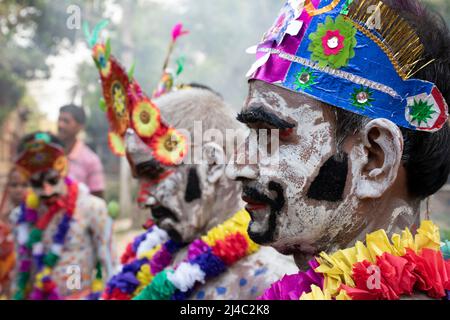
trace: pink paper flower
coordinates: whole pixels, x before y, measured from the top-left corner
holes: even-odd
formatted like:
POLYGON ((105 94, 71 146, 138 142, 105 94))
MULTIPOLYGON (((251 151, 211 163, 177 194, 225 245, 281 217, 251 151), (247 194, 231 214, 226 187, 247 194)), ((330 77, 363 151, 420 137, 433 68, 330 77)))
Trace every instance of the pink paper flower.
POLYGON ((344 43, 345 37, 341 35, 339 30, 335 30, 335 31, 328 30, 325 35, 322 39, 322 43, 324 50, 325 55, 329 56, 332 55, 336 55, 340 53, 344 47, 344 43))

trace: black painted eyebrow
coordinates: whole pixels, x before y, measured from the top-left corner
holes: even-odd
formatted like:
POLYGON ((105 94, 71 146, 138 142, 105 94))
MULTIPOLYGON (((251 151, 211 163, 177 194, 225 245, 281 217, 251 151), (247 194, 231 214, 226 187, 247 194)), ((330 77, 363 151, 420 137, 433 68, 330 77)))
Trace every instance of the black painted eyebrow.
POLYGON ((159 164, 156 160, 151 160, 139 164, 135 166, 137 176, 149 175, 147 174, 155 175, 159 174, 162 170, 161 166, 159 164))
POLYGON ((256 108, 252 108, 246 111, 241 112, 237 117, 237 120, 242 123, 247 124, 263 123, 272 126, 276 129, 285 130, 294 128, 296 124, 292 124, 282 119, 276 115, 267 111, 262 107, 258 107, 256 108))

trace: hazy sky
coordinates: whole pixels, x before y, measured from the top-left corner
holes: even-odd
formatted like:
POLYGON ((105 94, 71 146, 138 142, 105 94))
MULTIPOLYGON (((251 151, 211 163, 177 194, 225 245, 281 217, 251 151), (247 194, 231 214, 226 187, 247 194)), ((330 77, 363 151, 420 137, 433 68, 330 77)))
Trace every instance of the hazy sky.
POLYGON ((63 50, 60 55, 56 56, 50 57, 48 61, 52 67, 50 79, 33 81, 28 84, 29 91, 31 95, 37 103, 40 110, 44 112, 48 116, 49 120, 53 121, 57 120, 59 108, 64 105, 71 102, 70 90, 76 82, 77 66, 82 62, 90 59, 90 51, 85 44, 79 44, 73 51, 63 50))

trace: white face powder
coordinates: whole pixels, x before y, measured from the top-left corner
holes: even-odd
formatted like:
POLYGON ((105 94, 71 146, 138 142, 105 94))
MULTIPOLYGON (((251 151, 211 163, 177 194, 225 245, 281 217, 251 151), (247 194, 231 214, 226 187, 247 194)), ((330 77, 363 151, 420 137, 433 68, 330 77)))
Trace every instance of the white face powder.
MULTIPOLYGON (((300 96, 272 86, 267 90, 266 84, 251 83, 250 94, 243 111, 262 106, 265 111, 274 114, 279 118, 295 125, 295 129, 289 137, 281 137, 278 154, 267 155, 268 158, 278 156, 280 161, 278 166, 268 159, 260 159, 259 164, 247 165, 233 164, 228 169, 229 175, 235 178, 245 177, 244 186, 254 188, 272 199, 276 198, 276 193, 270 191, 269 184, 274 181, 282 186, 285 203, 283 208, 276 214, 274 230, 271 232, 273 236, 269 244, 283 253, 298 253, 313 254, 334 246, 337 239, 360 228, 364 220, 356 215, 357 200, 353 191, 362 170, 364 150, 354 149, 349 156, 349 171, 344 199, 337 202, 318 201, 307 198, 308 190, 322 167, 336 152, 335 125, 332 111, 316 101, 306 97, 300 99, 294 98, 300 96)), ((271 207, 252 209, 252 223, 250 229, 252 234, 263 235, 270 231, 271 207)), ((251 157, 247 141, 238 152, 238 159, 251 157)))

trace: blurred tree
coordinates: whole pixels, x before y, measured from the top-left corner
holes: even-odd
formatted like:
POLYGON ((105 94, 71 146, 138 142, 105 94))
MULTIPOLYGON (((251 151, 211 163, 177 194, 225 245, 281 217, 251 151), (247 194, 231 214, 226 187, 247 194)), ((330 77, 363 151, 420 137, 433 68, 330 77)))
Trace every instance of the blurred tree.
POLYGON ((72 5, 85 5, 95 0, 61 1, 35 0, 2 0, 0 4, 0 49, 0 93, 0 124, 4 117, 12 108, 17 106, 26 93, 25 86, 26 81, 34 79, 44 79, 50 77, 50 69, 46 61, 49 55, 57 54, 61 46, 70 46, 76 39, 77 30, 67 26, 68 8, 72 5))

